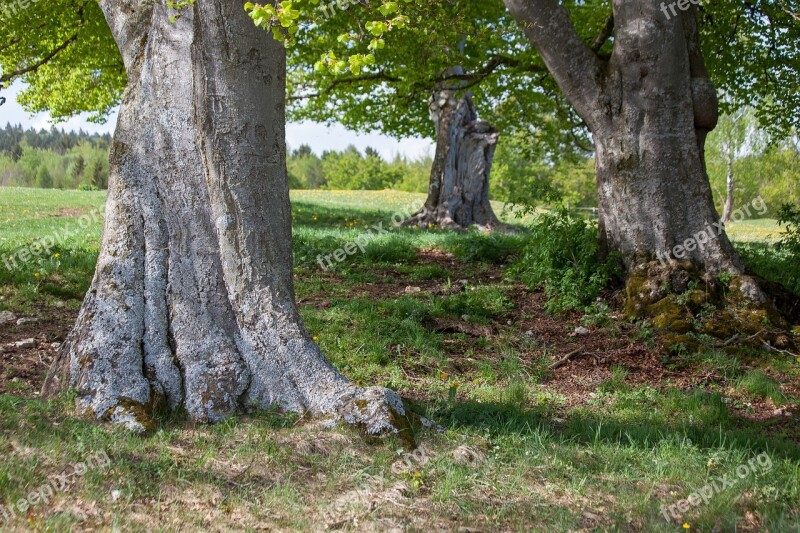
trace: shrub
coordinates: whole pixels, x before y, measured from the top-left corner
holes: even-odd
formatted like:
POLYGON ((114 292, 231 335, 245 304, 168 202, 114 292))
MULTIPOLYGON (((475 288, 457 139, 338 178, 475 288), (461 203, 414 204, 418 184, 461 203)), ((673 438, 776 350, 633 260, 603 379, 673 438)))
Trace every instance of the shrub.
POLYGON ((781 239, 778 244, 778 248, 787 252, 795 259, 800 260, 800 206, 789 204, 783 204, 778 215, 778 223, 782 226, 786 226, 784 231, 781 235, 781 239))
POLYGON ((521 257, 510 269, 510 274, 532 288, 543 288, 548 296, 547 312, 561 312, 573 309, 581 309, 595 299, 599 293, 617 273, 616 261, 613 256, 604 264, 599 261, 598 232, 596 223, 572 215, 564 208, 538 217, 531 227, 529 241, 523 250, 521 257))

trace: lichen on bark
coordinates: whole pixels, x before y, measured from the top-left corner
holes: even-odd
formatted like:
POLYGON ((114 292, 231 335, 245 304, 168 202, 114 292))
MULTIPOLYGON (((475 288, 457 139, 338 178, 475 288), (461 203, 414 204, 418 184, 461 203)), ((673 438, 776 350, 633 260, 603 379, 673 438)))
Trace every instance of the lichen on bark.
POLYGON ((405 429, 406 412, 400 397, 389 389, 357 387, 331 365, 306 330, 296 307, 292 266, 291 218, 285 155, 285 49, 267 33, 252 24, 240 4, 216 0, 195 3, 173 22, 168 6, 135 0, 100 0, 124 61, 128 77, 110 157, 110 178, 104 232, 96 272, 76 323, 48 375, 43 389, 48 396, 68 388, 76 389, 78 412, 141 432, 151 429, 157 408, 184 409, 192 421, 214 423, 246 408, 278 408, 355 424, 371 435, 398 434, 405 429))

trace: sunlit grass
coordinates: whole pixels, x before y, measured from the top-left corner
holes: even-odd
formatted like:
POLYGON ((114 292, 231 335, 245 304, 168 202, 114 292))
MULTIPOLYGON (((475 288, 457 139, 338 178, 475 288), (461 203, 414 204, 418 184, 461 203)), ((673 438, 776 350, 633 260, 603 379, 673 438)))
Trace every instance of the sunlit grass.
MULTIPOLYGON (((11 394, 0 394, 0 506, 13 505, 58 472, 102 449, 110 455, 110 469, 86 473, 46 505, 35 505, 7 529, 43 531, 94 530, 361 530, 450 531, 465 527, 480 531, 679 531, 744 530, 797 531, 800 526, 800 452, 795 419, 787 417, 783 431, 739 415, 733 404, 764 400, 792 406, 798 400, 761 367, 783 368, 797 376, 793 360, 781 362, 714 351, 671 358, 669 369, 694 368, 699 375, 718 374, 728 386, 634 383, 627 368, 615 365, 584 402, 571 397, 570 384, 580 375, 568 375, 555 384, 536 340, 508 321, 519 286, 504 278, 503 270, 522 246, 525 235, 492 235, 398 228, 372 240, 367 253, 350 255, 329 272, 318 267, 316 256, 332 252, 423 196, 391 191, 293 191, 297 297, 306 326, 332 362, 354 381, 398 389, 415 411, 436 420, 445 431, 420 434, 424 460, 408 459, 398 440, 369 442, 348 428, 325 429, 293 415, 274 411, 242 415, 213 426, 189 425, 180 413, 160 420, 156 433, 142 438, 76 418, 71 397, 48 401, 11 394), (675 504, 717 476, 735 476, 736 468, 766 451, 772 464, 672 521, 665 520, 660 506, 675 504), (463 333, 443 333, 430 325, 437 320, 461 321, 477 327, 500 323, 502 331, 475 339, 463 333), (449 286, 466 279, 464 291, 435 295, 406 289, 449 286), (425 262, 426 252, 448 257, 447 262, 425 262)), ((99 246, 100 228, 98 223, 68 239, 60 248, 12 273, 0 271, 0 310, 59 299, 74 313, 91 278, 99 246)), ((75 226, 78 214, 102 206, 103 193, 0 189, 0 252, 13 253, 49 232, 75 226)), ((733 235, 758 235, 775 223, 754 220, 733 226, 733 235)), ((763 247, 760 266, 789 271, 763 247)), ((613 319, 592 322, 614 328, 613 319)))

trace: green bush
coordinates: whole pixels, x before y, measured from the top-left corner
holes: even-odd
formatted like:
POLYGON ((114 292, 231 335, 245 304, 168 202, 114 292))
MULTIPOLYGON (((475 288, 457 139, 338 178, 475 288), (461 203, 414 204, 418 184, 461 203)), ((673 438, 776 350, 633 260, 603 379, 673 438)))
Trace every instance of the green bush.
POLYGON ((789 204, 783 204, 778 215, 778 224, 785 227, 785 231, 781 234, 781 239, 778 245, 778 250, 787 251, 795 260, 800 261, 800 206, 789 204))
POLYGON ((569 214, 564 208, 538 217, 531 227, 529 241, 524 248, 520 259, 511 266, 510 274, 532 288, 543 288, 548 296, 547 311, 553 313, 583 308, 595 299, 599 293, 617 273, 616 261, 613 257, 604 264, 599 261, 598 232, 596 223, 569 214))
POLYGON ((736 248, 751 271, 759 276, 782 285, 794 294, 800 296, 800 261, 797 255, 792 254, 787 247, 780 248, 770 244, 757 242, 736 243, 736 248))

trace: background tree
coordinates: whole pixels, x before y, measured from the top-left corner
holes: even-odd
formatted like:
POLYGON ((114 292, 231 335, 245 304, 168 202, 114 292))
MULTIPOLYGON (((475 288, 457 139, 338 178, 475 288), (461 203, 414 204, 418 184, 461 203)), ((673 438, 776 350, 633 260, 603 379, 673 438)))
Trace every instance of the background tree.
POLYGON ((737 108, 730 114, 723 114, 720 118, 717 128, 708 136, 707 163, 712 186, 715 185, 715 176, 724 173, 725 177, 724 192, 724 200, 721 218, 723 222, 730 222, 734 206, 737 183, 738 162, 748 154, 757 156, 764 152, 765 146, 763 136, 758 135, 757 125, 753 111, 749 108, 737 108))
POLYGON ((74 162, 72 166, 71 175, 76 182, 80 182, 84 177, 85 172, 86 168, 86 164, 84 159, 82 155, 78 155, 74 162))
POLYGON ((108 175, 106 170, 101 159, 96 160, 92 170, 92 184, 96 187, 101 190, 107 189, 108 185, 108 175))
POLYGON ((38 168, 36 178, 36 185, 41 188, 53 188, 53 179, 51 175, 46 166, 43 165, 38 168))
MULTIPOLYGON (((620 253, 629 269, 669 252, 717 220, 704 163, 705 136, 717 125, 717 95, 703 60, 697 12, 694 7, 673 15, 662 13, 656 5, 634 0, 613 1, 611 7, 614 40, 608 56, 598 52, 584 42, 573 26, 569 11, 552 0, 504 0, 510 11, 517 18, 562 90, 594 135, 601 222, 601 238, 606 250, 620 253), (647 28, 647 36, 641 34, 642 28, 647 28)), ((743 265, 723 232, 705 246, 682 250, 679 258, 689 258, 702 269, 714 272, 726 270, 742 274, 743 265)))
MULTIPOLYGON (((538 51, 568 100, 592 131, 595 145, 601 253, 606 256, 616 255, 625 267, 626 289, 625 311, 628 316, 652 318, 657 327, 679 333, 690 331, 723 337, 727 331, 701 319, 674 298, 693 284, 708 283, 723 272, 732 280, 713 285, 725 296, 705 300, 706 304, 719 305, 723 322, 739 331, 756 334, 764 321, 785 325, 775 306, 789 310, 782 291, 775 288, 771 299, 762 290, 766 285, 745 274, 745 265, 729 240, 715 210, 705 162, 705 139, 718 123, 718 98, 704 61, 697 8, 693 6, 668 13, 647 0, 612 0, 613 40, 608 56, 584 42, 573 25, 570 11, 553 0, 503 0, 538 51)), ((789 59, 796 59, 795 43, 787 43, 789 59)), ((786 33, 799 33, 796 26, 786 33)))
POLYGON ((393 136, 418 135, 436 140, 436 151, 431 165, 426 208, 410 223, 462 226, 473 224, 495 226, 498 222, 488 202, 489 178, 499 131, 510 135, 521 126, 517 118, 527 113, 527 124, 536 116, 562 112, 580 125, 563 101, 544 98, 544 92, 556 89, 552 82, 547 86, 546 68, 525 45, 524 37, 500 1, 478 2, 451 1, 419 4, 409 11, 411 21, 407 26, 380 38, 375 45, 378 62, 363 73, 341 73, 329 67, 328 56, 340 57, 357 49, 359 43, 376 41, 361 35, 352 23, 354 17, 364 17, 367 11, 361 3, 332 18, 299 25, 295 38, 298 43, 290 49, 290 117, 295 120, 337 121, 356 131, 378 131, 393 136))

